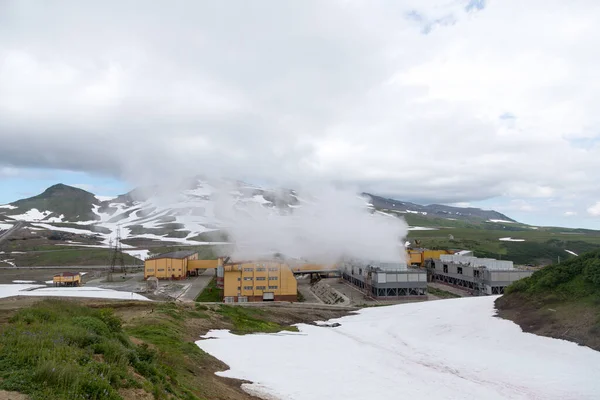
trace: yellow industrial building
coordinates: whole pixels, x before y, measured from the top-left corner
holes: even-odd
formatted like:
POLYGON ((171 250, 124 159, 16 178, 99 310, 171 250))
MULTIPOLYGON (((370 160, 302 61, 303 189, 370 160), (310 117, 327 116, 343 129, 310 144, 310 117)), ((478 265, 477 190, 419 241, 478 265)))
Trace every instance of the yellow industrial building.
POLYGON ((64 273, 57 274, 53 276, 53 284, 56 286, 81 286, 81 274, 72 272, 62 272, 64 273))
POLYGON ((224 302, 245 302, 268 301, 297 301, 297 282, 289 266, 284 263, 268 261, 255 262, 234 262, 223 264, 224 284, 224 302))
POLYGON ((421 267, 425 266, 425 261, 429 259, 439 259, 441 255, 448 254, 454 254, 454 251, 450 250, 440 250, 418 249, 406 249, 407 257, 407 264, 413 266, 417 266, 421 267))
POLYGON ((198 253, 194 251, 176 251, 158 255, 145 260, 144 274, 144 278, 153 277, 160 279, 183 279, 188 276, 188 264, 192 261, 198 259, 198 253))

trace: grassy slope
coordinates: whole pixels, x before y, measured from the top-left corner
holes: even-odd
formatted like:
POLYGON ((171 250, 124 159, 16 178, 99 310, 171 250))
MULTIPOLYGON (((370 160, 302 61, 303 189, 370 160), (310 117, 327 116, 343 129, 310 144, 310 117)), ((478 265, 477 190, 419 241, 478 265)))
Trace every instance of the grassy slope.
POLYGON ((186 399, 249 399, 234 383, 214 376, 214 371, 226 369, 225 365, 200 350, 194 343, 201 334, 211 328, 231 328, 237 333, 272 332, 295 329, 270 320, 265 311, 236 307, 218 306, 210 308, 200 305, 193 307, 168 303, 141 304, 137 303, 112 303, 106 308, 91 308, 74 301, 44 300, 11 316, 2 315, 0 329, 0 389, 26 393, 33 399, 96 399, 143 398, 149 394, 157 399, 177 398, 186 399))
MULTIPOLYGON (((17 266, 79 266, 102 265, 109 265, 113 251, 109 249, 83 248, 79 249, 66 249, 57 246, 51 251, 30 252, 23 254, 17 254, 11 253, 11 259, 13 259, 17 266)), ((140 260, 127 254, 123 254, 125 265, 138 265, 142 263, 140 260)))
POLYGON ((200 294, 196 297, 195 302, 221 302, 223 299, 223 290, 216 287, 216 280, 214 277, 200 294))
POLYGON ((439 218, 429 218, 420 215, 406 214, 404 219, 412 226, 422 226, 439 228, 438 230, 424 231, 409 231, 408 240, 420 239, 423 247, 451 249, 466 249, 473 250, 476 256, 511 260, 518 264, 548 264, 557 261, 558 257, 564 260, 574 257, 564 250, 569 250, 578 254, 600 248, 600 231, 540 227, 536 229, 520 224, 489 223, 482 221, 455 221, 439 218), (524 242, 508 242, 498 241, 503 237, 511 237, 517 239, 524 239, 524 242))
POLYGON ((505 295, 497 300, 496 304, 501 316, 514 320, 525 330, 554 337, 569 339, 596 349, 600 350, 600 251, 596 250, 561 263, 549 266, 535 273, 530 277, 516 282, 507 289, 505 295))

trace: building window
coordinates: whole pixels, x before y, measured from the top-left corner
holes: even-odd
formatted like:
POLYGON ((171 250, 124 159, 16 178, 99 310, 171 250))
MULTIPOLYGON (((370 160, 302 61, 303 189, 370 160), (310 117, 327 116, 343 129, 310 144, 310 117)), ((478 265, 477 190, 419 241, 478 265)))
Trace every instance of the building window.
POLYGON ((255 271, 262 272, 266 271, 266 268, 262 267, 260 267, 255 269, 257 270, 255 271))
POLYGON ((274 272, 278 271, 278 268, 276 267, 271 267, 267 269, 270 270, 268 271, 274 272))
POLYGON ((267 288, 272 289, 278 289, 278 286, 270 286, 267 288))
POLYGON ((266 287, 264 286, 256 286, 256 289, 259 290, 265 290, 266 287))
POLYGON ((448 273, 448 266, 449 265, 445 264, 443 266, 443 271, 444 273, 448 273))
POLYGON ((244 290, 253 290, 253 286, 244 286, 244 290))
POLYGON ((253 277, 244 277, 244 281, 252 281, 253 279, 253 277))
POLYGON ((241 281, 241 277, 239 277, 238 276, 237 281, 241 281))
POLYGON ((269 280, 278 280, 278 277, 276 276, 271 276, 273 277, 269 277, 269 280))
POLYGON ((472 271, 474 272, 474 276, 475 278, 479 278, 480 276, 480 272, 481 271, 477 270, 472 271))
POLYGON ((457 267, 457 273, 459 274, 463 274, 463 268, 461 267, 457 267))
POLYGON ((158 271, 163 271, 164 273, 164 269, 158 269, 158 271))
POLYGON ((256 280, 258 281, 262 281, 266 280, 266 277, 257 277, 256 280))
POLYGON ((247 268, 247 267, 243 269, 245 273, 246 272, 252 272, 253 270, 253 268, 247 268))
POLYGON ((147 269, 147 272, 154 272, 154 269, 147 269))

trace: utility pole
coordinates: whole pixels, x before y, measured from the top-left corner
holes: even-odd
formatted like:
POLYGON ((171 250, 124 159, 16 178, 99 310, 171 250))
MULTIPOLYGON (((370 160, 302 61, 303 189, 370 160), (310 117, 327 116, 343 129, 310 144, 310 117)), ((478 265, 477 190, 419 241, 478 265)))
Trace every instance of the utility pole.
POLYGON ((116 268, 117 264, 120 266, 121 272, 125 273, 124 257, 123 255, 121 243, 120 226, 118 226, 117 231, 117 235, 114 248, 113 249, 111 260, 110 273, 114 273, 116 268))

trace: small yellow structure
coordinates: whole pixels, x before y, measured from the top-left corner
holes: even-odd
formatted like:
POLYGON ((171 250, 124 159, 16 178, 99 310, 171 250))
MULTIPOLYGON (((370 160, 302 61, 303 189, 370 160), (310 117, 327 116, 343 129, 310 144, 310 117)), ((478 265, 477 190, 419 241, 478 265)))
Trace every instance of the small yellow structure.
POLYGON ((194 251, 176 251, 158 255, 145 260, 144 273, 144 278, 153 277, 160 279, 185 279, 188 275, 188 264, 190 261, 198 259, 198 253, 194 251))
POLYGON ((439 259, 441 255, 446 254, 452 254, 455 252, 450 250, 434 250, 424 249, 407 249, 407 265, 419 266, 421 267, 425 265, 425 261, 429 259, 439 259))
POLYGON ((227 263, 223 266, 224 276, 224 302, 245 302, 268 301, 297 301, 297 282, 289 266, 284 263, 269 261, 258 261, 256 262, 245 262, 227 263))
POLYGON ((63 272, 53 276, 53 282, 54 286, 81 286, 81 274, 74 272, 63 272))

